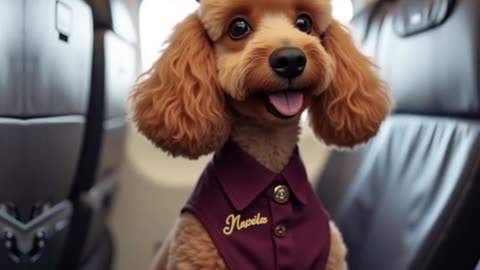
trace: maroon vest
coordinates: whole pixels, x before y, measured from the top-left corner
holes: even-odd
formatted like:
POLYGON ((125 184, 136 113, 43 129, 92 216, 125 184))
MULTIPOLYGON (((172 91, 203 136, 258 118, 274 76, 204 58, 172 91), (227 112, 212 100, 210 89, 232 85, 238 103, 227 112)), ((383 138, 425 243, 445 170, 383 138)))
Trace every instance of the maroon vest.
POLYGON ((182 211, 193 213, 205 227, 230 270, 260 269, 265 270, 283 269, 302 270, 324 270, 330 249, 330 236, 329 217, 308 181, 305 169, 297 148, 283 172, 279 174, 274 173, 263 166, 245 152, 234 141, 229 141, 214 157, 201 176, 194 191, 182 211))

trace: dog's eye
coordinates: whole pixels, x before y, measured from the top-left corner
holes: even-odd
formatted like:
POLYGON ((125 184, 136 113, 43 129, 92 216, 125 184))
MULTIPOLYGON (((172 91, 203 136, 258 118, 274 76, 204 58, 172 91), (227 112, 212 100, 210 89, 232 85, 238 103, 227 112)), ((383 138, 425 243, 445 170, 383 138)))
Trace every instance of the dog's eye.
POLYGON ((312 32, 313 24, 311 17, 307 14, 303 13, 297 16, 296 23, 295 23, 297 28, 301 31, 306 33, 310 33, 312 32))
POLYGON ((243 18, 236 18, 230 23, 229 28, 229 35, 232 39, 237 40, 241 39, 247 36, 252 30, 250 26, 247 21, 243 18))

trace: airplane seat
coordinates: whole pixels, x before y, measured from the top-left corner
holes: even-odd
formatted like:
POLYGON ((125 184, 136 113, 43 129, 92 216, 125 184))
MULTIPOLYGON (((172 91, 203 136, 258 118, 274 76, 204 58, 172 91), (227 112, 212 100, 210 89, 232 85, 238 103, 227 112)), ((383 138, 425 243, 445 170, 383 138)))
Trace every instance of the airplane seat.
POLYGON ((91 9, 81 0, 25 0, 23 1, 0 1, 0 37, 0 106, 0 206, 0 264, 3 269, 13 270, 17 269, 48 270, 55 269, 61 258, 61 252, 65 247, 73 209, 72 204, 68 199, 70 190, 73 184, 82 146, 90 88, 93 48, 93 25, 91 9))
MULTIPOLYGON (((94 20, 94 50, 92 80, 92 95, 90 101, 89 124, 85 138, 83 152, 78 171, 76 182, 71 195, 78 204, 73 220, 78 221, 70 234, 70 242, 74 243, 66 253, 65 262, 65 269, 80 264, 90 267, 89 259, 99 250, 112 243, 106 243, 99 239, 109 239, 101 236, 109 230, 104 228, 116 187, 116 172, 122 160, 125 142, 127 123, 127 100, 130 87, 134 84, 137 72, 136 35, 129 13, 123 2, 119 0, 86 0, 93 10, 94 20)), ((108 269, 104 266, 98 269, 108 269)))
POLYGON ((382 75, 390 85, 396 104, 395 110, 382 126, 376 137, 364 146, 352 152, 333 152, 319 183, 317 190, 322 199, 338 195, 341 199, 334 208, 325 203, 342 232, 349 251, 348 259, 350 270, 380 269, 403 270, 474 269, 480 257, 480 220, 478 216, 480 209, 480 104, 480 59, 478 50, 480 39, 480 2, 473 0, 398 0, 385 18, 380 33, 376 54, 382 75), (342 190, 334 190, 337 183, 346 187, 342 190))

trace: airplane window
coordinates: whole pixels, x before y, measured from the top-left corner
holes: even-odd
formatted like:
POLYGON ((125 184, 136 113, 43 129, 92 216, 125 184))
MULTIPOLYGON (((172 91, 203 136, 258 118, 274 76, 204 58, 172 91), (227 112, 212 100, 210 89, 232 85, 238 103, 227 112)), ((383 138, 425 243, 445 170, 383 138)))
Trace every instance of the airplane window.
POLYGON ((350 0, 334 0, 333 2, 332 0, 333 10, 333 16, 340 21, 344 23, 347 23, 352 19, 354 11, 352 1, 350 0))
POLYGON ((198 3, 193 0, 183 0, 182 3, 177 2, 174 4, 170 1, 144 0, 140 8, 140 31, 142 64, 143 70, 147 70, 157 58, 159 52, 164 48, 166 40, 171 33, 175 25, 198 7, 198 3))
MULTIPOLYGON (((165 41, 171 33, 171 29, 181 20, 198 7, 198 3, 193 0, 183 0, 181 4, 173 4, 169 1, 147 0, 143 0, 140 10, 140 31, 141 43, 142 65, 143 70, 148 69, 158 56, 164 45, 165 41)), ((333 0, 333 16, 340 21, 346 23, 353 17, 353 6, 351 0, 333 0)))

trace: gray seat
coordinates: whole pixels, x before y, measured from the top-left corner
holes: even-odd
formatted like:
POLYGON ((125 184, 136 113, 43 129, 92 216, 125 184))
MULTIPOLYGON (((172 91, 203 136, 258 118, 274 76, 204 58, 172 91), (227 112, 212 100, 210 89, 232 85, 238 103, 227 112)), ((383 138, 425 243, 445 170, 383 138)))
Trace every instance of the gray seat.
POLYGON ((92 64, 90 60, 93 54, 93 26, 91 10, 84 2, 77 0, 34 0, 14 1, 0 0, 0 34, 2 38, 0 45, 0 97, 0 212, 0 265, 2 269, 54 269, 58 263, 65 245, 73 206, 68 199, 74 180, 81 151, 86 122, 92 64))
POLYGON ((382 269, 403 270, 474 269, 480 257, 480 155, 480 61, 478 48, 480 40, 480 3, 474 0, 442 1, 416 0, 400 0, 388 9, 380 28, 373 55, 382 69, 381 73, 390 85, 397 105, 395 111, 383 125, 377 136, 372 141, 353 152, 333 152, 317 188, 319 194, 343 233, 349 250, 348 261, 352 270, 382 269))

